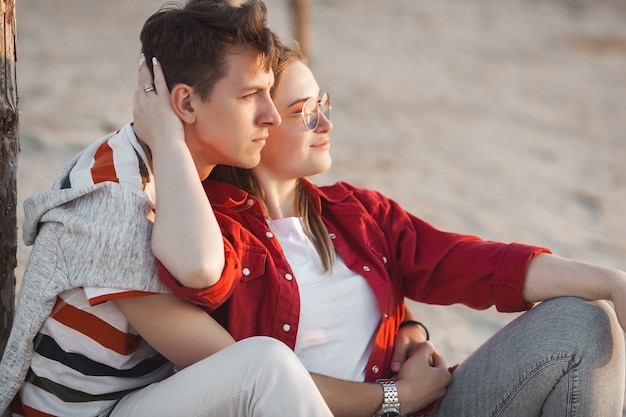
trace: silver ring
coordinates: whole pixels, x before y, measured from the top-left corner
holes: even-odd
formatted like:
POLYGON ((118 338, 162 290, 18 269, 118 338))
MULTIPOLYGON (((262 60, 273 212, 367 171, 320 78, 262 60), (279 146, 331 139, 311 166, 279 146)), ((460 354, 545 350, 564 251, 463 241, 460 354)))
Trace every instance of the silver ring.
POLYGON ((144 91, 146 94, 152 91, 155 91, 155 85, 153 84, 148 84, 144 87, 144 91))

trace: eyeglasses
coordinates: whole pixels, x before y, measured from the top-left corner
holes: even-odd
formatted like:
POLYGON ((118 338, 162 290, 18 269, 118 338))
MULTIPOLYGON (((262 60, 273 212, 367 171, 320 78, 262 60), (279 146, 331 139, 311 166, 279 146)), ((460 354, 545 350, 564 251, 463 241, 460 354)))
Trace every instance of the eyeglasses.
POLYGON ((320 110, 328 120, 330 117, 330 113, 332 106, 332 102, 328 93, 324 92, 318 102, 315 98, 310 98, 305 101, 300 112, 286 115, 279 115, 284 118, 301 116, 304 124, 307 130, 313 131, 318 127, 320 118, 320 110))

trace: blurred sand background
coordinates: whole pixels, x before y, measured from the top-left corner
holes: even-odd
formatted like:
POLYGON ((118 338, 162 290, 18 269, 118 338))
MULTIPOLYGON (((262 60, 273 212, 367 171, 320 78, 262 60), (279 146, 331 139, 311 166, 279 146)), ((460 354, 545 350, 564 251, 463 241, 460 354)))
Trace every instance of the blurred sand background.
MULTIPOLYGON (((448 1, 404 0, 312 0, 311 65, 321 86, 332 94, 334 131, 332 137, 333 170, 313 180, 321 184, 342 180, 383 191, 414 213, 442 229, 478 235, 486 239, 525 242, 549 247, 557 254, 626 269, 626 2, 622 0, 464 0, 448 1)), ((161 0, 108 1, 84 0, 17 0, 17 65, 21 142, 18 171, 18 224, 23 220, 21 201, 29 195, 48 188, 56 174, 78 150, 130 120, 139 51, 138 34, 145 18, 162 4, 161 0)), ((428 325, 435 343, 450 363, 458 362, 515 315, 472 311, 462 306, 438 307, 412 305, 418 317, 428 325)), ((270 24, 286 41, 294 34, 288 0, 267 0, 270 24)), ((21 277, 28 253, 19 237, 17 278, 21 277)))

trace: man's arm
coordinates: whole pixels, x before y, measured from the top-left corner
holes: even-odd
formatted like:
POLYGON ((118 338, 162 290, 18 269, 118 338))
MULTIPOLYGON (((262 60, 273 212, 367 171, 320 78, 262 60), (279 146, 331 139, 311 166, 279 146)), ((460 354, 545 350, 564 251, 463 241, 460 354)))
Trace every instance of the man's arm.
POLYGON ((120 299, 113 301, 129 322, 146 341, 155 349, 178 367, 183 368, 203 359, 234 343, 234 340, 226 330, 201 308, 179 299, 174 294, 159 294, 120 299))
POLYGON ((134 127, 137 137, 149 147, 157 197, 154 226, 152 234, 152 250, 161 263, 187 286, 194 288, 205 288, 214 285, 220 278, 225 262, 222 234, 212 209, 204 191, 201 181, 208 173, 200 157, 196 162, 186 144, 183 123, 171 109, 170 96, 160 65, 155 62, 153 66, 155 90, 145 93, 144 88, 153 81, 147 65, 144 61, 139 68, 138 86, 135 93, 133 109, 134 127))
MULTIPOLYGON (((436 352, 430 342, 425 342, 407 359, 395 380, 402 414, 414 413, 426 407, 444 395, 451 376, 444 361, 436 352)), ((370 417, 380 408, 383 401, 383 389, 380 384, 372 383, 363 383, 340 380, 320 375, 312 374, 314 381, 335 417, 370 417)))
POLYGON ((311 374, 324 399, 333 413, 334 417, 371 417, 380 407, 383 401, 383 390, 381 384, 369 383, 363 383, 341 380, 317 374, 311 374))
MULTIPOLYGON (((145 340, 160 353, 179 367, 183 368, 201 360, 234 343, 231 335, 209 315, 199 307, 179 299, 172 294, 157 294, 121 299, 113 301, 130 323, 145 340)), ((443 395, 450 376, 442 359, 438 357, 432 346, 428 342, 421 345, 402 367, 397 379, 398 392, 403 412, 407 413, 417 411, 443 395), (435 363, 431 366, 428 361, 431 356, 435 358, 435 363)), ((336 417, 370 417, 381 406, 383 398, 383 388, 378 384, 352 382, 319 375, 312 375, 321 393, 336 417)))

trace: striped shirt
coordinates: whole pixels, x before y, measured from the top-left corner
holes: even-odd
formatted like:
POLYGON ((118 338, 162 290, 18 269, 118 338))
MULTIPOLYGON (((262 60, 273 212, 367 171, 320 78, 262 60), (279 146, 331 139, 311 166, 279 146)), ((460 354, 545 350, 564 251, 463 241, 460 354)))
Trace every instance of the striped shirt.
MULTIPOLYGON (((67 290, 58 295, 53 311, 45 321, 34 341, 34 351, 29 371, 13 409, 13 416, 97 416, 109 412, 118 400, 130 391, 163 379, 174 373, 173 365, 157 352, 141 338, 111 301, 120 298, 147 295, 141 292, 99 287, 86 287, 67 290)), ((119 131, 104 138, 83 151, 63 183, 62 188, 80 188, 107 181, 115 182, 132 191, 145 195, 152 203, 153 211, 155 198, 153 184, 144 153, 129 124, 119 131)))
POLYGON ((137 334, 114 304, 106 301, 121 297, 134 296, 132 293, 100 288, 77 288, 63 293, 59 296, 52 315, 44 323, 35 342, 35 348, 29 372, 21 391, 21 398, 26 416, 54 415, 59 416, 95 416, 112 408, 118 399, 130 391, 163 379, 173 374, 172 364, 160 355, 137 334))

